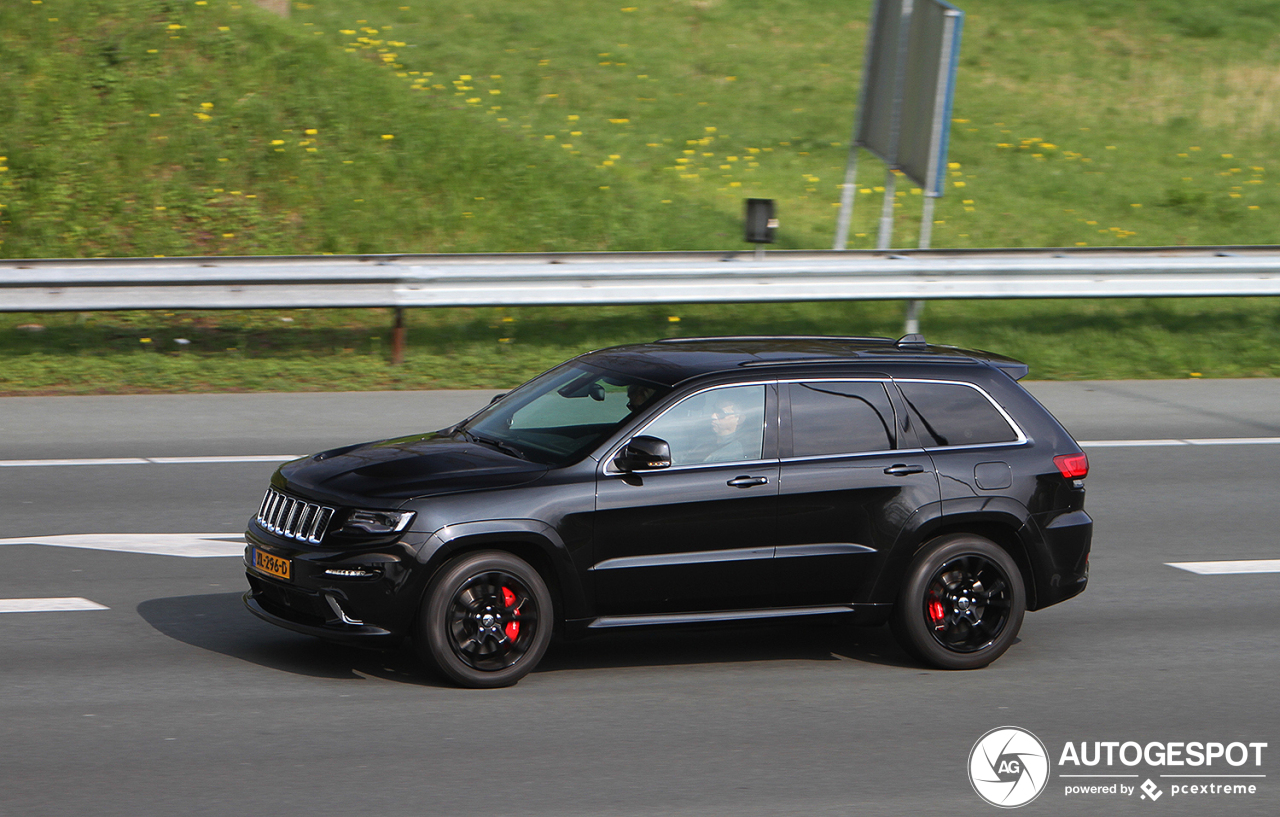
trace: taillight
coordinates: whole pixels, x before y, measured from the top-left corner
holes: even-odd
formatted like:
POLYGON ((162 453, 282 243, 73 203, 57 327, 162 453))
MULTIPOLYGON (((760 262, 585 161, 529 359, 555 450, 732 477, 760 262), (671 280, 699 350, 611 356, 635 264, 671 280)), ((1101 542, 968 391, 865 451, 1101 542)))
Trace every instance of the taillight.
POLYGON ((1071 455, 1059 455, 1054 457, 1054 462, 1065 479, 1079 479, 1087 476, 1089 468, 1087 456, 1083 453, 1071 455))

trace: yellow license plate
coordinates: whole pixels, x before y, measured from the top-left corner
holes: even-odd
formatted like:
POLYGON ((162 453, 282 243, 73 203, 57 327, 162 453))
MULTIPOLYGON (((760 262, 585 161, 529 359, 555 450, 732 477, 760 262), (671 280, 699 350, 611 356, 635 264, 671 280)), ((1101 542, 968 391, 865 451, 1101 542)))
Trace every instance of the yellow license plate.
POLYGON ((287 580, 291 578, 291 564, 289 560, 276 557, 256 548, 254 548, 254 567, 270 575, 287 580))

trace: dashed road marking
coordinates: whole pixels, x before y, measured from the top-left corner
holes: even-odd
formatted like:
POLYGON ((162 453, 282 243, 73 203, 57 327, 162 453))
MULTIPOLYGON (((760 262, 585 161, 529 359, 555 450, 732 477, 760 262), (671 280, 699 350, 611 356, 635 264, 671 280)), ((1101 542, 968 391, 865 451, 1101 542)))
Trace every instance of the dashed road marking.
MULTIPOLYGON (((128 457, 0 460, 0 468, 78 466, 226 464, 249 463, 279 463, 297 459, 307 455, 287 454, 271 455, 185 456, 171 457, 128 457)), ((1192 438, 1097 440, 1078 441, 1082 448, 1124 448, 1265 445, 1280 445, 1280 437, 1241 437, 1237 438, 1192 438)))
POLYGON ((0 545, 39 545, 131 553, 199 558, 242 556, 245 546, 245 541, 242 533, 189 533, 185 534, 74 534, 10 538, 0 539, 0 545))
POLYGON ((300 455, 280 455, 199 456, 169 457, 132 457, 108 458, 0 460, 0 468, 33 467, 140 465, 161 464, 219 464, 284 462, 300 458, 300 455))
POLYGON ((1280 573, 1280 559, 1258 559, 1256 560, 1233 560, 1190 562, 1178 562, 1164 563, 1169 566, 1201 575, 1221 575, 1275 573, 1280 573))
POLYGON ((104 610, 110 609, 105 606, 81 597, 65 597, 61 598, 34 598, 0 599, 0 613, 62 612, 71 611, 104 610))
POLYGON ((1241 445, 1280 445, 1280 437, 1242 437, 1240 438, 1181 438, 1159 439, 1103 440, 1079 441, 1081 448, 1130 447, 1163 447, 1241 445))

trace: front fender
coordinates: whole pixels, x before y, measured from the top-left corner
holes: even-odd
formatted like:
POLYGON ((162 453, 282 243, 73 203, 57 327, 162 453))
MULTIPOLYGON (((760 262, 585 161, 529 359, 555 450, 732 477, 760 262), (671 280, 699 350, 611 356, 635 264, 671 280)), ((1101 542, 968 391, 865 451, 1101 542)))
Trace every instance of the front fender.
POLYGON ((526 560, 543 574, 560 608, 561 618, 580 618, 588 615, 585 593, 568 548, 556 529, 540 520, 516 518, 486 520, 447 525, 433 532, 417 550, 417 558, 428 576, 433 576, 447 562, 460 553, 491 548, 509 551, 526 560))

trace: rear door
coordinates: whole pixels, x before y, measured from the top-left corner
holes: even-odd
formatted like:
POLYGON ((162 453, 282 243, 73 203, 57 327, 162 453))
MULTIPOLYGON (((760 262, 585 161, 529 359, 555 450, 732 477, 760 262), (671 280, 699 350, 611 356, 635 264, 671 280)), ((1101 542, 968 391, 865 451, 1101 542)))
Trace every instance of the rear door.
POLYGON ((863 601, 886 555, 915 511, 939 500, 939 484, 931 459, 905 430, 891 397, 889 378, 814 379, 781 384, 780 480, 778 543, 775 553, 775 602, 781 606, 813 606, 863 601))

